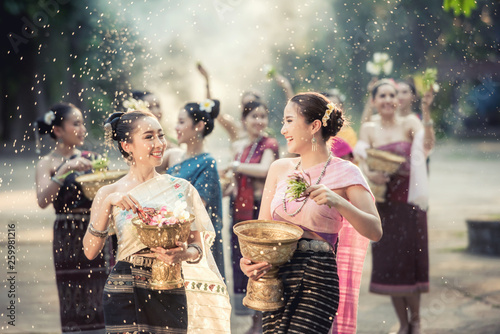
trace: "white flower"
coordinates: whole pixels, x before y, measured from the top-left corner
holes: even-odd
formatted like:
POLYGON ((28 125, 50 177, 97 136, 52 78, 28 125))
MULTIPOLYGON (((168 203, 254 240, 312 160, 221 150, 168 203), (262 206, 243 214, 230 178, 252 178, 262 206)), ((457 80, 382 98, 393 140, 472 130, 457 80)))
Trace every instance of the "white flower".
POLYGON ((182 221, 183 220, 187 220, 190 216, 189 212, 185 210, 187 206, 187 203, 184 201, 178 200, 175 202, 175 206, 173 212, 173 216, 182 221))
POLYGON ((383 54, 379 52, 375 52, 377 53, 374 53, 373 57, 373 61, 377 64, 381 63, 383 60, 382 61, 383 55, 383 54))
POLYGON ((390 58, 388 54, 386 53, 380 53, 380 61, 383 62, 387 62, 390 58))
POLYGON ((439 84, 435 82, 434 82, 432 86, 433 90, 435 93, 439 92, 440 88, 439 84))
POLYGON ((389 75, 392 71, 393 64, 392 60, 387 60, 382 66, 384 74, 387 75, 389 75))
POLYGON ((149 103, 146 101, 141 100, 137 100, 133 98, 129 98, 129 99, 123 102, 123 107, 127 108, 127 112, 139 110, 140 111, 149 111, 149 103))
POLYGON ((206 99, 206 100, 202 102, 199 104, 201 112, 202 111, 206 111, 207 113, 211 113, 212 109, 215 105, 215 103, 214 101, 210 99, 206 99))
POLYGON ((52 125, 52 123, 55 119, 55 113, 51 110, 44 115, 44 122, 48 125, 52 125))
POLYGON ((370 61, 368 61, 366 65, 366 69, 368 73, 372 74, 373 76, 377 76, 379 75, 381 71, 380 66, 377 65, 370 61))

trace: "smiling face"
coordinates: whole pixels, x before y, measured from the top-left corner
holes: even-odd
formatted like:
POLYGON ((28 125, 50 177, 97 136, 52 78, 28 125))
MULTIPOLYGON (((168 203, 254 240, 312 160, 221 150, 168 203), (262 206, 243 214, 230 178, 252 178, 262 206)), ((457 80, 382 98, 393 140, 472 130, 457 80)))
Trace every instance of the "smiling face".
POLYGON ((163 155, 167 145, 167 143, 163 133, 163 130, 156 118, 146 116, 137 120, 134 124, 134 130, 131 136, 131 142, 124 142, 122 146, 126 152, 131 152, 134 160, 136 164, 143 164, 155 166, 155 167, 161 165, 163 155))
POLYGON ((399 83, 398 86, 397 99, 398 97, 400 107, 401 109, 405 109, 410 108, 412 104, 415 100, 415 96, 412 91, 409 85, 405 83, 399 83))
POLYGON ((244 126, 248 133, 251 137, 256 138, 261 135, 266 128, 267 128, 269 119, 268 118, 268 113, 263 106, 259 106, 251 111, 243 120, 244 126))
POLYGON ((284 110, 283 127, 282 125, 281 133, 287 141, 287 148, 290 153, 302 154, 306 151, 311 149, 312 129, 312 124, 307 124, 303 115, 299 111, 299 106, 293 102, 289 102, 286 106, 284 110))
POLYGON ((396 99, 397 93, 395 87, 389 84, 384 84, 379 86, 375 95, 373 99, 373 103, 378 113, 382 116, 389 116, 394 115, 398 102, 397 97, 396 99))
POLYGON ((183 108, 179 113, 178 117, 178 121, 175 129, 177 133, 178 144, 184 144, 182 143, 188 144, 193 142, 198 139, 202 130, 200 127, 202 126, 195 126, 193 118, 189 116, 188 112, 183 108))
POLYGON ((85 125, 84 125, 82 113, 77 109, 73 109, 65 115, 61 126, 55 126, 54 130, 58 139, 66 144, 66 145, 75 147, 78 146, 83 146, 85 138, 87 134, 85 125))

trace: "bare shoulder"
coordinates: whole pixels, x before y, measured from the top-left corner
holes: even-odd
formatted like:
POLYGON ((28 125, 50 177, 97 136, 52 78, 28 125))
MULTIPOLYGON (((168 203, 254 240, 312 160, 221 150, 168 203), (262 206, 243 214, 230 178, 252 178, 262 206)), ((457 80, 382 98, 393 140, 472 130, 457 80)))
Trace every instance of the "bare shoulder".
POLYGON ((420 119, 415 115, 411 114, 404 117, 403 116, 402 123, 405 130, 415 133, 420 129, 422 128, 422 124, 420 119))
POLYGON ((359 132, 359 139, 371 143, 371 139, 373 136, 373 134, 377 125, 378 121, 370 121, 368 122, 364 122, 361 126, 359 132))
POLYGON ((301 158, 298 157, 294 158, 283 158, 275 160, 271 165, 269 172, 269 174, 275 175, 274 176, 278 179, 276 180, 280 180, 284 178, 288 175, 290 171, 294 170, 295 167, 300 160, 300 159, 301 158))

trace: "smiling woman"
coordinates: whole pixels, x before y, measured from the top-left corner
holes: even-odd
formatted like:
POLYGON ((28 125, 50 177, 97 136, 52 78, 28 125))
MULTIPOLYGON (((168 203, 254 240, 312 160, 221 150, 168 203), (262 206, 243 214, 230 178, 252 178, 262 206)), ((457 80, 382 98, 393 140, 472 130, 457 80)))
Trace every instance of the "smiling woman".
MULTIPOLYGON (((355 333, 357 305, 361 270, 369 239, 378 240, 382 234, 380 222, 370 190, 359 169, 353 163, 332 156, 326 141, 338 133, 344 122, 342 111, 334 106, 325 96, 317 93, 301 93, 291 98, 285 108, 281 133, 287 139, 288 152, 299 154, 300 158, 286 158, 275 161, 269 170, 262 197, 259 219, 283 221, 299 225, 304 231, 299 247, 289 262, 280 267, 279 275, 284 285, 284 307, 276 311, 263 313, 263 333, 328 333, 332 327, 334 333, 355 333), (297 179, 298 174, 312 182, 300 198, 290 198, 287 180, 291 177, 297 179), (362 257, 352 255, 357 252, 361 253, 362 257)), ((242 258, 240 265, 243 273, 251 279, 258 280, 271 268, 267 263, 253 263, 249 258, 242 258)))
POLYGON ((78 150, 83 145, 87 133, 83 120, 82 112, 72 104, 60 103, 51 107, 36 123, 37 134, 49 134, 56 142, 55 148, 38 162, 36 169, 36 179, 38 204, 42 209, 52 204, 56 213, 56 219, 54 225, 53 254, 57 286, 59 294, 61 325, 62 332, 96 330, 104 328, 104 319, 101 306, 102 290, 107 274, 106 262, 104 254, 91 261, 85 258, 81 252, 81 241, 87 228, 89 219, 89 210, 92 202, 83 195, 81 185, 75 180, 79 174, 91 172, 92 166, 91 159, 97 157, 94 153, 78 150), (75 285, 81 287, 77 292, 74 288, 75 285))
POLYGON ((160 167, 160 172, 166 171, 170 175, 182 178, 190 182, 197 190, 211 219, 216 232, 216 236, 212 248, 213 255, 220 272, 224 278, 224 262, 222 236, 222 194, 216 162, 212 155, 205 151, 204 138, 213 132, 215 119, 219 116, 220 104, 218 100, 207 99, 199 103, 195 102, 187 103, 179 113, 176 128, 178 143, 186 145, 186 150, 174 149, 167 151, 165 161, 169 165, 160 167))
POLYGON ((125 113, 114 113, 108 119, 105 126, 107 138, 116 141, 122 154, 129 162, 130 170, 123 178, 113 184, 102 187, 98 192, 93 203, 89 226, 84 238, 84 253, 90 260, 98 255, 108 233, 116 233, 118 241, 117 263, 106 281, 103 299, 106 333, 141 332, 152 332, 187 333, 188 328, 201 330, 214 329, 223 334, 229 326, 230 307, 226 289, 209 249, 215 234, 213 226, 196 189, 185 180, 167 175, 160 175, 156 170, 161 164, 167 144, 161 127, 156 117, 148 111, 133 111, 125 113), (149 248, 141 242, 132 221, 146 207, 158 210, 165 207, 172 209, 177 200, 185 201, 187 212, 195 217, 187 243, 177 242, 177 247, 168 250, 161 247, 149 248), (163 290, 153 289, 151 285, 153 258, 168 264, 181 263, 185 283, 181 287, 163 290))

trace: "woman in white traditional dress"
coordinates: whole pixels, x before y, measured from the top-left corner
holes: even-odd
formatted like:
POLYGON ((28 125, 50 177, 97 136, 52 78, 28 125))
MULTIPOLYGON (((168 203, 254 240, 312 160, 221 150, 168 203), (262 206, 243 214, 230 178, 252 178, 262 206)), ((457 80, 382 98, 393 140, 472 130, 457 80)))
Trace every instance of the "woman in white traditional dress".
POLYGON ((118 238, 117 263, 106 281, 103 300, 106 329, 108 333, 138 332, 159 333, 229 333, 231 308, 226 288, 209 250, 215 234, 211 221, 195 188, 187 181, 167 175, 161 175, 154 169, 161 164, 166 145, 163 131, 155 116, 149 112, 133 111, 125 113, 115 113, 108 118, 105 126, 107 137, 118 142, 118 148, 130 164, 130 170, 123 178, 113 184, 101 188, 94 199, 89 227, 84 238, 84 252, 90 260, 98 255, 108 233, 116 233, 118 238), (140 242, 136 231, 131 221, 145 207, 158 209, 164 206, 174 210, 174 203, 179 200, 185 204, 187 211, 195 217, 187 244, 178 242, 178 247, 167 250, 160 247, 150 249, 140 242), (156 258, 168 264, 181 263, 185 284, 181 288, 166 290, 151 290, 148 284, 151 278, 152 262, 156 258))

